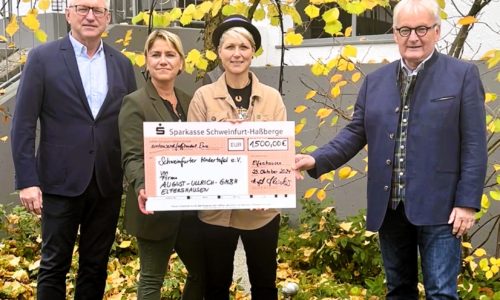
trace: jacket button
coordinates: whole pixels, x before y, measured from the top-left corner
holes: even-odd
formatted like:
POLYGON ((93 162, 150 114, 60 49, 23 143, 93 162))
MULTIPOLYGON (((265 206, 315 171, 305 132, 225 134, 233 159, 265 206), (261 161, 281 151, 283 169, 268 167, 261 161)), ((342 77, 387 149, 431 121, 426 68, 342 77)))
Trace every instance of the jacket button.
POLYGON ((211 121, 216 121, 216 117, 214 116, 212 116, 211 119, 211 121))
POLYGON ((391 133, 390 132, 389 137, 391 140, 394 139, 394 133, 391 133))
POLYGON ((396 113, 398 113, 400 109, 399 107, 396 107, 394 111, 396 113))
POLYGON ((391 165, 392 161, 389 159, 386 160, 386 165, 389 165, 387 166, 391 165))
POLYGON ((387 186, 384 186, 384 191, 389 191, 389 186, 385 185, 387 186))

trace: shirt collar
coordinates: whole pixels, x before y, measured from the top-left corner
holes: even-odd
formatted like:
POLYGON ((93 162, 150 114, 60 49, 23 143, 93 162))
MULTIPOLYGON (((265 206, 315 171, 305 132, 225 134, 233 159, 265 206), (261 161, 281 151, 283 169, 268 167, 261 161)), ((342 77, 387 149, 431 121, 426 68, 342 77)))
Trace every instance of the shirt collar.
POLYGON ((406 73, 408 76, 417 75, 419 71, 423 69, 424 67, 425 62, 427 62, 432 56, 435 50, 433 50, 433 52, 426 58, 413 70, 410 69, 405 63, 403 58, 401 58, 401 69, 403 69, 406 73))
MULTIPOLYGON (((81 56, 88 57, 87 52, 87 47, 74 38, 70 32, 69 37, 70 41, 73 47, 76 56, 81 56)), ((98 56, 101 55, 101 54, 103 50, 103 44, 101 39, 100 44, 96 52, 97 57, 98 56)))

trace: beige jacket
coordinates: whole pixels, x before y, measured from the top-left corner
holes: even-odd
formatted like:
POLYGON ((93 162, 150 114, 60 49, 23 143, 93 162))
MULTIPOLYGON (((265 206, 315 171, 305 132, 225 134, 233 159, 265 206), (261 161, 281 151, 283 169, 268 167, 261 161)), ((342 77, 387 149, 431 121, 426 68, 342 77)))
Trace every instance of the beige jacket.
MULTIPOLYGON (((224 72, 215 83, 200 87, 195 93, 190 105, 187 120, 200 122, 205 121, 224 121, 230 119, 237 119, 237 108, 227 89, 224 72)), ((286 108, 278 91, 273 88, 259 82, 255 74, 251 73, 252 79, 252 90, 248 114, 250 121, 286 121, 286 108)), ((204 222, 209 224, 248 230, 260 228, 270 222, 275 216, 279 214, 279 210, 273 209, 266 210, 208 210, 199 212, 199 218, 204 222)))

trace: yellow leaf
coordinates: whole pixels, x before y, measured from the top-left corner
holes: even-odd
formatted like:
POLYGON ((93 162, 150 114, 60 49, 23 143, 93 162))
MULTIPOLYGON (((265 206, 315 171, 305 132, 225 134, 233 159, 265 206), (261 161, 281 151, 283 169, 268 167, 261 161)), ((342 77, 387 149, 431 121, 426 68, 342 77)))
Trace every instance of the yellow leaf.
POLYGON ((109 36, 109 32, 107 31, 106 31, 101 34, 101 38, 107 38, 109 36))
POLYGON ((342 167, 338 172, 338 175, 340 179, 347 179, 352 170, 351 167, 347 166, 346 167, 342 167))
POLYGON ((126 248, 130 247, 131 243, 131 241, 122 241, 119 246, 121 248, 126 248))
POLYGON ((320 176, 319 178, 321 182, 326 181, 324 180, 333 181, 334 179, 334 175, 335 171, 331 171, 326 173, 325 173, 320 176))
POLYGON ((236 8, 232 5, 226 5, 224 6, 223 6, 222 10, 222 14, 225 16, 229 16, 235 14, 236 8))
POLYGON ((308 91, 305 97, 306 100, 312 99, 317 93, 317 91, 313 90, 309 90, 311 91, 308 91))
POLYGON ((474 253, 474 255, 478 257, 482 257, 482 256, 486 255, 486 251, 484 249, 480 248, 478 248, 474 253))
POLYGON ((496 171, 500 170, 500 164, 494 164, 493 167, 495 171, 496 171))
POLYGON ((352 170, 349 174, 347 178, 348 179, 354 177, 357 173, 357 171, 356 170, 352 170))
POLYGON ((488 198, 485 194, 482 195, 481 204, 481 208, 483 208, 488 209, 490 206, 490 202, 488 198))
POLYGON ((331 114, 333 110, 329 108, 320 108, 315 115, 321 119, 323 119, 327 117, 331 114))
POLYGON ((490 191, 490 197, 493 199, 498 201, 499 199, 500 201, 500 192, 495 190, 496 191, 490 191))
POLYGON ((336 7, 335 7, 328 10, 322 14, 322 18, 325 22, 326 24, 331 23, 338 20, 340 13, 339 9, 336 7))
POLYGON ((343 222, 339 224, 339 227, 345 231, 348 232, 350 231, 352 224, 352 222, 343 222))
POLYGON ((331 83, 335 83, 339 81, 343 78, 343 75, 341 74, 337 74, 339 73, 335 74, 331 77, 330 82, 331 83))
POLYGON ((5 31, 8 35, 12 37, 19 29, 19 26, 17 22, 17 18, 16 15, 13 14, 10 19, 9 23, 6 28, 5 31))
POLYGON ((197 49, 193 49, 187 54, 186 58, 186 62, 194 62, 200 59, 201 57, 201 53, 197 49))
POLYGON ((331 35, 335 35, 336 34, 342 30, 342 23, 337 20, 335 20, 335 21, 327 23, 326 24, 324 27, 324 31, 329 34, 331 35))
POLYGON ((30 13, 25 16, 21 18, 24 25, 29 29, 33 31, 35 31, 40 28, 40 23, 37 18, 37 17, 34 13, 30 13))
POLYGON ((341 92, 339 85, 336 85, 331 89, 330 94, 335 98, 339 96, 341 92))
POLYGON ((265 15, 265 10, 263 8, 259 7, 259 8, 255 10, 253 17, 254 20, 256 21, 260 21, 264 20, 266 16, 265 15))
POLYGON ((294 109, 295 113, 301 113, 305 111, 308 107, 304 105, 300 105, 298 106, 294 109))
POLYGON ((486 271, 485 275, 486 279, 491 279, 493 276, 493 272, 491 270, 487 270, 489 271, 486 271))
POLYGON ((210 1, 203 1, 202 3, 197 6, 197 10, 199 10, 203 15, 209 12, 212 7, 213 3, 210 1))
POLYGON ((352 27, 347 27, 345 31, 345 37, 350 37, 352 33, 352 27))
POLYGON ((35 36, 40 42, 45 43, 47 40, 47 34, 41 29, 39 29, 35 31, 35 36))
POLYGON ((311 71, 313 75, 318 76, 323 75, 325 71, 325 67, 321 62, 317 62, 313 64, 311 68, 311 71))
POLYGON ((462 246, 465 248, 470 249, 472 249, 472 247, 471 243, 467 242, 462 242, 462 246))
POLYGON ((479 264, 480 268, 484 271, 488 270, 489 268, 488 260, 485 258, 484 258, 480 260, 479 264))
POLYGON ((180 19, 179 20, 180 23, 184 26, 185 26, 192 22, 192 16, 190 15, 188 15, 184 13, 180 19))
POLYGON ((353 46, 349 45, 346 45, 342 50, 342 55, 345 57, 356 57, 357 55, 357 48, 353 46))
POLYGON ((330 123, 330 126, 333 126, 337 124, 339 117, 338 115, 335 115, 332 119, 330 123))
POLYGON ((145 58, 144 54, 140 53, 142 54, 137 54, 135 57, 135 64, 140 67, 143 67, 145 64, 145 58))
POLYGON ((48 10, 50 6, 50 0, 40 0, 38 3, 38 8, 44 11, 48 10))
POLYGON ((298 135, 302 130, 304 128, 305 124, 299 123, 300 124, 296 124, 295 129, 295 135, 298 135))
POLYGON ((177 8, 173 8, 170 12, 170 16, 172 20, 178 20, 182 15, 182 10, 180 8, 176 7, 177 8))
POLYGON ((8 136, 4 136, 0 138, 0 141, 5 142, 8 140, 8 136))
POLYGON ((208 66, 208 61, 206 59, 202 58, 200 58, 195 64, 197 68, 201 70, 206 71, 208 66))
POLYGON ((1 35, 0 36, 0 41, 7 42, 7 38, 5 36, 1 35))
POLYGON ((304 197, 306 199, 308 199, 312 197, 315 193, 317 189, 318 188, 310 188, 305 192, 304 197))
POLYGON ((319 201, 323 201, 326 197, 326 191, 324 189, 320 189, 316 194, 316 198, 317 197, 319 201))
POLYGON ((211 11, 212 17, 214 17, 218 14, 220 9, 222 6, 222 4, 223 0, 215 0, 212 7, 212 13, 211 11))
POLYGON ((497 99, 497 95, 494 93, 486 93, 485 96, 485 103, 487 103, 495 101, 497 99))
POLYGON ((311 233, 310 232, 306 232, 297 236, 300 238, 303 239, 309 239, 311 237, 311 233))
POLYGON ((365 231, 364 236, 366 237, 370 237, 376 234, 376 232, 368 231, 369 230, 365 231))
POLYGON ((208 60, 213 61, 217 58, 217 54, 213 51, 209 50, 207 50, 205 54, 205 56, 208 60))
POLYGON ((359 72, 355 72, 357 73, 352 74, 351 78, 352 82, 356 83, 357 82, 358 82, 361 77, 361 73, 359 72))
POLYGON ((302 142, 296 139, 295 140, 294 145, 297 149, 298 148, 302 147, 302 142))
POLYGON ((469 25, 477 22, 477 19, 473 16, 467 16, 458 20, 458 24, 463 26, 465 25, 469 25))
POLYGON ((288 45, 301 45, 303 41, 303 37, 300 33, 296 33, 292 31, 285 33, 285 44, 288 45))
POLYGON ((314 5, 310 4, 304 10, 304 11, 309 18, 312 19, 313 19, 319 16, 320 10, 319 8, 314 5))

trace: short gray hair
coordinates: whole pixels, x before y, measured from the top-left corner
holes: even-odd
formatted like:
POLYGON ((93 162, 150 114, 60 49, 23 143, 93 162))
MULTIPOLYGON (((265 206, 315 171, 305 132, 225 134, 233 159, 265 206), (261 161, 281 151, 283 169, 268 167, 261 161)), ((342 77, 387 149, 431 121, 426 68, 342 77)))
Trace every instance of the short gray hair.
POLYGON ((434 18, 437 25, 441 24, 440 12, 440 8, 436 0, 402 0, 397 3, 394 9, 393 18, 393 26, 397 25, 396 23, 399 17, 400 11, 407 11, 417 13, 424 11, 430 13, 434 18))
MULTIPOLYGON (((105 7, 108 11, 110 8, 110 0, 104 0, 105 6, 105 7)), ((73 3, 77 0, 69 0, 68 3, 68 7, 71 6, 76 5, 73 3)))

